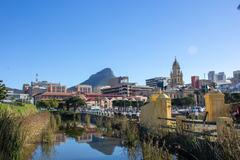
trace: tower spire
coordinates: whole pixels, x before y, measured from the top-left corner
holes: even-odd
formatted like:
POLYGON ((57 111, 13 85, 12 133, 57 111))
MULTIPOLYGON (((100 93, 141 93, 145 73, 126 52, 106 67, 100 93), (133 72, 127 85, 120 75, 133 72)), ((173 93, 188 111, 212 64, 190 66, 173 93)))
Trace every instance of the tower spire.
POLYGON ((36 82, 38 82, 38 73, 36 73, 36 82))

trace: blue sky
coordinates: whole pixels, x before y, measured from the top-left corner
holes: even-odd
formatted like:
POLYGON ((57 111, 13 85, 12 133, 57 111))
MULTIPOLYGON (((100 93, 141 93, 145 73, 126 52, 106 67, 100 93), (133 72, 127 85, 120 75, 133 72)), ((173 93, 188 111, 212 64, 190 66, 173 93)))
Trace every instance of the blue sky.
POLYGON ((0 0, 0 55, 1 59, 0 72, 0 79, 4 80, 7 86, 21 88, 22 84, 33 81, 37 72, 40 80, 46 80, 54 82, 60 82, 69 86, 77 84, 85 80, 92 74, 106 67, 111 67, 116 75, 128 75, 131 81, 137 82, 140 84, 145 84, 145 79, 157 76, 169 76, 172 63, 175 55, 181 64, 185 82, 190 82, 190 75, 198 75, 201 77, 210 70, 223 71, 227 73, 227 76, 231 76, 233 70, 240 69, 240 12, 237 8, 240 0, 118 0, 16 0, 0 0))

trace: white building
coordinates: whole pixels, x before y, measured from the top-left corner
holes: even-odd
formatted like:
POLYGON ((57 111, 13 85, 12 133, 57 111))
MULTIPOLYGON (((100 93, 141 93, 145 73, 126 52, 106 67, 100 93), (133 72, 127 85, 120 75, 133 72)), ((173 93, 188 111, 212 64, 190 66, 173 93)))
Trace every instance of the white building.
POLYGON ((6 98, 2 101, 4 102, 7 103, 19 102, 28 103, 33 103, 33 99, 27 94, 19 93, 15 93, 12 91, 8 91, 7 94, 6 98))

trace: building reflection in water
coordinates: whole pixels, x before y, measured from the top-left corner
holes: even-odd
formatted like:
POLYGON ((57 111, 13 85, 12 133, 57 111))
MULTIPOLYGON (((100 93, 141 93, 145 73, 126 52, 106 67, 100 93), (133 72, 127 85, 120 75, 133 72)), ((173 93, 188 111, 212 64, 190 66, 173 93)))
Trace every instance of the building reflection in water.
MULTIPOLYGON (((121 141, 120 139, 112 138, 102 137, 102 134, 96 133, 83 133, 83 135, 75 137, 75 141, 78 143, 88 143, 91 148, 96 150, 104 154, 105 155, 112 155, 115 149, 115 147, 120 146, 121 146, 121 141)), ((58 144, 65 143, 68 137, 67 137, 65 133, 57 133, 56 136, 56 144, 58 144)))
POLYGON ((93 136, 92 138, 92 142, 88 142, 88 143, 91 147, 92 148, 104 154, 105 155, 112 155, 115 149, 115 147, 120 146, 121 144, 121 143, 120 139, 112 138, 101 137, 93 136))
POLYGON ((57 133, 56 135, 56 139, 55 143, 58 144, 65 143, 66 142, 67 136, 66 137, 65 133, 57 133))

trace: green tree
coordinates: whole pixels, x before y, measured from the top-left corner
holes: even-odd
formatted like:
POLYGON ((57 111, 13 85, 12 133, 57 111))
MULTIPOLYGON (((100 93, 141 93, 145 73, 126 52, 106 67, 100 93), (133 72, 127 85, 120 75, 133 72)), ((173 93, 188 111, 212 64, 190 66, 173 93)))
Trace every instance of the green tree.
POLYGON ((75 112, 77 109, 77 108, 81 107, 86 106, 86 104, 84 100, 79 97, 72 97, 66 100, 66 105, 69 111, 70 108, 73 108, 75 112))
POLYGON ((175 106, 181 107, 186 106, 191 106, 195 104, 194 97, 192 96, 187 96, 189 97, 180 98, 172 99, 172 105, 175 106))
POLYGON ((144 105, 144 102, 142 101, 136 101, 122 100, 116 100, 114 101, 113 102, 113 106, 124 107, 130 107, 128 106, 136 107, 140 107, 144 105))
POLYGON ((186 97, 184 97, 183 100, 183 105, 186 106, 191 106, 195 104, 194 97, 190 96, 186 97))
POLYGON ((48 106, 47 102, 45 101, 47 100, 40 100, 39 102, 38 100, 36 104, 37 108, 47 108, 48 106))
POLYGON ((225 103, 229 103, 227 104, 231 103, 235 103, 240 102, 240 93, 225 93, 225 103))
POLYGON ((48 100, 42 100, 37 102, 37 104, 36 104, 38 108, 48 108, 46 109, 54 108, 58 108, 59 104, 59 101, 56 99, 50 99, 48 100))
POLYGON ((7 91, 5 85, 6 84, 1 83, 4 81, 0 80, 0 101, 4 99, 6 97, 7 91))
POLYGON ((47 99, 48 108, 58 108, 59 102, 57 99, 49 99, 48 101, 47 99))

